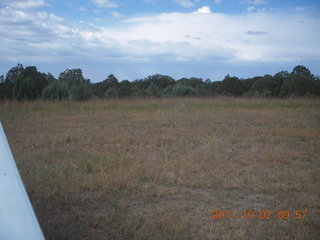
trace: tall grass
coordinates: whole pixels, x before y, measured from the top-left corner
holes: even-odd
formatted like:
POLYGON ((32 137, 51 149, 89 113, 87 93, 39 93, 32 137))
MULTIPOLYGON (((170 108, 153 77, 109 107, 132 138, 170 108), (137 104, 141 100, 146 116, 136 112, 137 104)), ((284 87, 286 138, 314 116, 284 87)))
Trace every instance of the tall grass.
POLYGON ((320 99, 251 99, 218 97, 220 98, 191 98, 100 100, 94 100, 82 103, 72 102, 0 102, 0 119, 3 124, 16 160, 47 239, 282 239, 316 239, 320 237, 319 213, 320 165, 319 159, 320 139, 320 99), (291 210, 308 210, 308 216, 304 219, 275 219, 269 220, 236 218, 211 221, 210 217, 213 210, 227 210, 239 213, 245 210, 291 210))

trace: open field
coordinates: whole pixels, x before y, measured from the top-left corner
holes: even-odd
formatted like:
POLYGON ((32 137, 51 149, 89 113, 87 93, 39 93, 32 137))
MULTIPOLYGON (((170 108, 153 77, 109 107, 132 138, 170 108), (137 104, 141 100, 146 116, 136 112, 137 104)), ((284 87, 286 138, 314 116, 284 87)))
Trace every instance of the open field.
POLYGON ((262 99, 220 98, 204 99, 190 98, 186 99, 135 99, 102 101, 94 100, 85 103, 67 102, 48 103, 44 102, 0 102, 0 116, 19 169, 47 239, 320 239, 320 99, 262 99), (212 210, 234 211, 236 217, 212 220, 212 210), (291 212, 289 219, 278 219, 277 210, 287 210, 291 212), (245 211, 254 211, 257 218, 245 219, 241 213, 245 211), (260 219, 261 210, 272 211, 271 219, 260 219), (307 216, 303 219, 297 219, 293 212, 307 210, 307 216))

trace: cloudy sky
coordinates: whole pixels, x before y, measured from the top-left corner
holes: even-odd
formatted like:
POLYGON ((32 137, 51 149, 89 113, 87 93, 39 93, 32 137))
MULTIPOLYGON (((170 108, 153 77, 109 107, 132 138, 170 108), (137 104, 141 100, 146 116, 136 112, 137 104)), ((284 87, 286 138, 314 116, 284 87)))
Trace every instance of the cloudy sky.
POLYGON ((103 81, 111 72, 120 80, 133 80, 157 73, 169 75, 177 79, 183 77, 200 77, 204 79, 221 80, 227 74, 234 75, 242 78, 275 73, 282 70, 291 71, 295 65, 302 64, 306 66, 315 74, 320 74, 320 0, 314 0, 64 0, 0 0, 0 75, 5 73, 19 62, 26 66, 34 65, 42 72, 51 72, 56 77, 67 68, 82 68, 85 77, 94 82, 103 81))

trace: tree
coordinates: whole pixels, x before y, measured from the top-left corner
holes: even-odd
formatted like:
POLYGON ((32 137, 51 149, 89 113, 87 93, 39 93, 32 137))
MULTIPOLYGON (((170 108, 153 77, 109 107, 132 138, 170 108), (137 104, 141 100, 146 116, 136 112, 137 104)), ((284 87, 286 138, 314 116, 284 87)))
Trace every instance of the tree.
POLYGON ((120 92, 118 88, 114 87, 110 87, 112 88, 107 88, 104 94, 104 98, 118 98, 120 96, 120 92))
POLYGON ((92 86, 91 85, 89 81, 90 80, 85 80, 80 83, 71 87, 69 91, 69 95, 70 99, 78 101, 85 101, 91 98, 93 94, 92 86))
POLYGON ((112 74, 110 74, 105 81, 106 81, 107 86, 108 88, 111 87, 118 87, 119 83, 117 78, 112 74))
POLYGON ((304 75, 294 74, 288 77, 284 82, 281 87, 281 91, 280 95, 284 97, 295 96, 303 96, 308 94, 313 95, 317 95, 317 81, 311 78, 304 75))
POLYGON ((49 73, 45 75, 46 80, 49 84, 56 81, 57 80, 49 71, 49 73))
POLYGON ((245 89, 244 85, 241 80, 240 80, 236 77, 231 77, 228 75, 226 75, 223 81, 219 85, 216 89, 216 93, 225 95, 240 96, 245 92, 245 89))
POLYGON ((81 69, 66 69, 64 72, 60 73, 59 78, 59 80, 67 84, 68 86, 68 88, 71 88, 73 86, 77 86, 83 83, 84 79, 85 80, 83 76, 82 71, 81 69))
POLYGON ((153 85, 153 87, 157 87, 158 88, 163 89, 170 85, 173 85, 175 82, 173 78, 169 76, 165 75, 157 74, 149 76, 143 80, 148 83, 148 87, 150 87, 150 85, 153 85))
POLYGON ((67 99, 69 95, 68 91, 68 87, 66 83, 62 82, 63 81, 54 80, 43 90, 42 99, 45 100, 58 100, 60 101, 64 99, 67 99))
POLYGON ((13 96, 16 100, 20 101, 21 100, 29 100, 36 99, 37 97, 37 88, 36 83, 34 79, 30 77, 25 77, 22 75, 20 75, 15 82, 13 89, 13 96))
POLYGON ((153 97, 161 97, 163 94, 162 89, 154 82, 152 82, 147 89, 147 92, 148 96, 153 97))
POLYGON ((186 86, 181 84, 178 84, 173 87, 171 93, 172 91, 172 96, 177 97, 182 97, 189 96, 187 97, 197 96, 198 94, 195 88, 194 88, 190 86, 186 86))
POLYGON ((2 74, 0 77, 0 99, 4 99, 5 97, 5 78, 2 74))
POLYGON ((317 85, 317 81, 316 79, 310 71, 309 69, 304 66, 300 65, 299 65, 295 67, 294 68, 292 72, 284 81, 281 87, 281 91, 280 95, 284 97, 293 96, 315 95, 318 95, 317 85))
POLYGON ((304 76, 310 78, 314 78, 314 77, 310 70, 306 67, 302 65, 299 65, 295 67, 294 68, 291 74, 291 75, 295 75, 304 76))
POLYGON ((177 81, 177 84, 180 84, 184 86, 188 86, 194 88, 195 88, 200 85, 203 85, 204 84, 202 79, 201 78, 197 78, 193 77, 191 78, 183 78, 177 81))
POLYGON ((316 76, 315 79, 315 91, 314 91, 317 96, 320 96, 320 77, 318 76, 316 76))
POLYGON ((272 97, 279 96, 280 92, 281 84, 282 86, 282 81, 277 79, 270 75, 266 75, 255 81, 255 82, 249 91, 249 96, 268 97, 272 97))
POLYGON ((21 100, 36 99, 41 97, 43 89, 48 85, 48 81, 46 79, 46 75, 37 71, 37 68, 34 66, 29 66, 24 69, 21 72, 15 81, 13 87, 13 97, 18 100, 21 100))
POLYGON ((18 63, 17 66, 16 66, 12 68, 7 72, 3 87, 3 97, 8 99, 12 99, 13 97, 13 88, 15 83, 17 79, 22 73, 23 69, 24 71, 23 65, 18 63))
POLYGON ((132 93, 131 87, 131 83, 127 80, 125 80, 119 83, 119 97, 127 97, 131 96, 131 91, 132 93))
POLYGON ((117 88, 119 87, 119 83, 117 78, 112 74, 110 74, 104 81, 97 83, 96 82, 93 86, 93 91, 95 96, 100 97, 100 98, 105 97, 105 93, 108 88, 117 88))

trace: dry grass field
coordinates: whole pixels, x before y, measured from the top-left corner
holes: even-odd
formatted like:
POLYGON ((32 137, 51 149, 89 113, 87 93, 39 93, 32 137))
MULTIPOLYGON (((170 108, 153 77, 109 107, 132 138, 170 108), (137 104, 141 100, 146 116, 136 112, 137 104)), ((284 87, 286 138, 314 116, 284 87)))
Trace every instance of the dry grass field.
POLYGON ((246 239, 320 239, 320 99, 296 99, 188 98, 184 99, 153 99, 93 100, 85 103, 67 102, 0 102, 0 119, 3 125, 16 161, 42 228, 47 239, 246 239), (229 218, 213 219, 213 210, 229 212, 229 218), (281 218, 277 211, 290 211, 288 219, 281 218), (254 218, 245 218, 242 211, 254 211, 254 218), (270 219, 263 219, 262 211, 269 211, 270 219), (295 211, 307 211, 307 215, 300 219, 300 213, 295 211))

